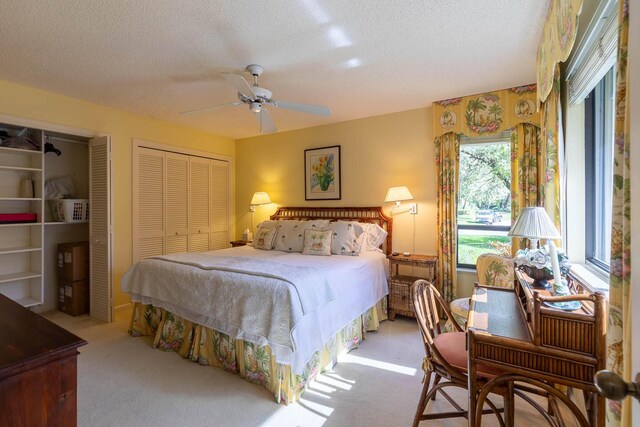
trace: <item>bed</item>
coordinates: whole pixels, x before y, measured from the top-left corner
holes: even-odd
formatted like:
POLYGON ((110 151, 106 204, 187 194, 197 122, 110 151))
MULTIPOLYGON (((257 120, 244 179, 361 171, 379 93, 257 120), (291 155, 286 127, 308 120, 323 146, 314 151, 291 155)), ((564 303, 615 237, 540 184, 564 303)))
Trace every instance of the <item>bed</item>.
POLYGON ((386 305, 388 266, 385 255, 391 252, 392 222, 379 207, 342 208, 281 208, 271 217, 271 221, 318 221, 322 224, 349 221, 376 224, 388 233, 379 250, 362 251, 358 256, 314 256, 276 250, 262 250, 246 246, 201 253, 174 254, 142 260, 131 268, 123 277, 122 289, 131 295, 134 307, 129 331, 132 336, 153 336, 153 347, 178 353, 183 357, 204 365, 222 368, 251 382, 263 385, 272 393, 276 402, 287 404, 298 400, 317 374, 332 367, 340 354, 357 347, 369 331, 376 330, 381 320, 386 319, 386 305))

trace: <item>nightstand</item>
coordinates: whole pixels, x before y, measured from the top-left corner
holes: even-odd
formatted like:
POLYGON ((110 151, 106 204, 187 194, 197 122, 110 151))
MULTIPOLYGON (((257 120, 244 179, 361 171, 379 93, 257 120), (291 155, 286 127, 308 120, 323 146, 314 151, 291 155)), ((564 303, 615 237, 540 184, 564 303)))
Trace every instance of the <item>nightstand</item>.
POLYGON ((236 247, 240 246, 251 245, 252 243, 252 241, 242 240, 238 240, 234 241, 231 241, 230 243, 232 247, 236 247))
POLYGON ((391 276, 388 283, 389 287, 388 316, 389 320, 394 320, 396 314, 415 317, 412 297, 410 292, 412 284, 419 279, 425 279, 435 284, 436 280, 436 272, 437 256, 413 254, 406 256, 401 254, 396 256, 390 255, 387 257, 390 264, 390 270, 391 276), (408 276, 399 274, 399 265, 417 267, 427 269, 423 277, 408 276))

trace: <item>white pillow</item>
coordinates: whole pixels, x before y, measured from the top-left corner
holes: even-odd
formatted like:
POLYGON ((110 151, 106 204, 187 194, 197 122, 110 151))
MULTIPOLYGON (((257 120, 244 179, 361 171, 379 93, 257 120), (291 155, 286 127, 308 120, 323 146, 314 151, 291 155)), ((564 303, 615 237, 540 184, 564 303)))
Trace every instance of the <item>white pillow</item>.
POLYGON ((371 251, 379 251, 381 246, 386 240, 388 233, 383 228, 376 224, 372 223, 361 223, 365 231, 365 236, 363 244, 362 250, 371 251))
POLYGON ((259 223, 257 226, 258 229, 263 227, 266 228, 271 228, 276 229, 279 223, 278 221, 274 220, 266 220, 264 221, 259 223))
POLYGON ((360 252, 364 238, 363 229, 360 223, 353 221, 337 221, 329 224, 327 229, 332 231, 331 253, 335 255, 344 255, 357 256, 360 252))
POLYGON ((308 229, 323 230, 328 224, 328 220, 316 220, 308 221, 286 220, 279 221, 273 249, 288 252, 302 252, 304 244, 304 231, 308 229))
POLYGON ((271 228, 261 227, 256 231, 256 235, 252 245, 257 249, 270 250, 273 248, 273 242, 277 231, 275 228, 271 228))
POLYGON ((304 246, 301 254, 310 255, 330 256, 331 254, 332 230, 327 230, 305 229, 304 234, 304 246))

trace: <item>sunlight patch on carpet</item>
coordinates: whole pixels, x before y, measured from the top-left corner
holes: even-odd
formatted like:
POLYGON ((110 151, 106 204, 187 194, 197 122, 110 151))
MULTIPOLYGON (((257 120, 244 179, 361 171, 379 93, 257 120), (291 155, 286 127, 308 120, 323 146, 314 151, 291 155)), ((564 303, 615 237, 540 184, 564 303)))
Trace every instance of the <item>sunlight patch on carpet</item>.
POLYGON ((350 354, 345 354, 339 358, 339 363, 347 363, 358 364, 364 366, 368 366, 389 371, 398 373, 410 376, 415 376, 417 371, 416 369, 403 366, 395 364, 362 357, 357 356, 350 354))

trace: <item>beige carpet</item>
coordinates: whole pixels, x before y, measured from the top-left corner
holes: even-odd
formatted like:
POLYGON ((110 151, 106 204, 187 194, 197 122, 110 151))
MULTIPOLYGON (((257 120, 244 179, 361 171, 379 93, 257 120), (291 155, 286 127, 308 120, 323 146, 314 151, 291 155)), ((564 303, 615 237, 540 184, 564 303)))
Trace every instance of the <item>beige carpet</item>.
MULTIPOLYGON (((84 316, 74 318, 59 312, 48 312, 45 316, 88 341, 88 345, 80 348, 78 367, 78 426, 376 426, 411 426, 421 387, 422 373, 420 369, 424 349, 414 320, 400 317, 393 322, 383 322, 378 332, 368 334, 367 339, 359 348, 342 357, 332 372, 324 373, 299 402, 288 406, 275 404, 267 390, 219 369, 202 366, 181 358, 176 354, 153 349, 148 338, 133 338, 126 334, 130 311, 117 313, 117 322, 108 325, 95 322, 84 316)), ((546 423, 529 408, 517 402, 516 426, 537 426, 546 423)), ((461 418, 421 424, 439 426, 465 426, 467 421, 461 418)), ((442 397, 429 405, 430 411, 447 411, 451 408, 442 397)), ((484 416, 483 426, 498 425, 494 416, 484 416)), ((457 401, 464 402, 466 394, 462 391, 455 395, 457 401)))

